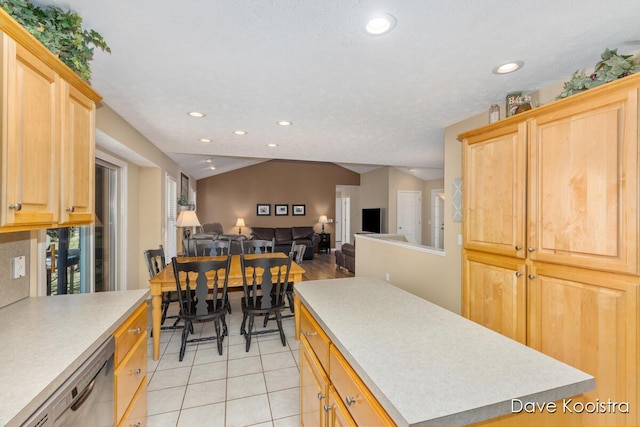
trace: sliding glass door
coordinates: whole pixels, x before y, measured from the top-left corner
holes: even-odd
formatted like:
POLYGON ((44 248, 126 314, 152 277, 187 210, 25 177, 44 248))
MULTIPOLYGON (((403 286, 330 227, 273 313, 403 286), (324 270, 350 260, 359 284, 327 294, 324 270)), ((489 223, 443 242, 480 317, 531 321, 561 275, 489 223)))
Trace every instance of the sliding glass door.
POLYGON ((96 160, 95 177, 95 222, 94 226, 95 246, 94 256, 95 270, 95 292, 112 291, 118 289, 118 231, 119 227, 118 212, 120 207, 118 186, 119 167, 99 159, 96 160))

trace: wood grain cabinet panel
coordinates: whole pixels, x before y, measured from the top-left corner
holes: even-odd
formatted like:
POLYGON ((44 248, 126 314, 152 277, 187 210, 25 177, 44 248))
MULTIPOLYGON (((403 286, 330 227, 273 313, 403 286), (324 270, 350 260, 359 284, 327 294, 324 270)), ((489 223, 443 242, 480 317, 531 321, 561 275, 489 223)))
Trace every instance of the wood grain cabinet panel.
POLYGON ((145 380, 140 385, 140 386, 133 399, 132 403, 120 422, 119 427, 142 427, 146 426, 147 416, 147 385, 145 380))
POLYGON ((522 258, 526 257, 525 244, 525 227, 526 157, 525 124, 521 123, 499 128, 489 133, 465 139, 463 147, 464 188, 463 193, 463 232, 465 249, 478 250, 522 258))
POLYGON ((330 408, 330 412, 328 425, 331 427, 354 427, 357 425, 349 413, 349 412, 344 403, 340 399, 340 397, 333 386, 330 386, 329 392, 328 407, 330 408))
POLYGON ((42 61, 4 34, 0 33, 2 44, 2 120, 6 126, 1 135, 2 141, 2 209, 0 213, 0 225, 21 227, 42 224, 51 224, 58 220, 58 185, 59 133, 57 100, 60 82, 57 74, 42 61))
POLYGON ((464 255, 463 262, 463 300, 462 315, 471 320, 526 345, 526 266, 522 260, 478 252, 467 251, 464 255))
POLYGON ((329 385, 329 381, 328 377, 314 353, 309 343, 305 337, 301 335, 300 340, 300 422, 302 426, 310 427, 313 426, 323 427, 327 425, 325 405, 327 405, 327 398, 329 385))
POLYGON ((95 103, 68 83, 62 81, 62 133, 60 175, 61 189, 60 212, 60 224, 69 225, 88 224, 93 221, 94 200, 95 160, 95 103))
POLYGON ((594 376, 596 380, 596 389, 583 395, 580 400, 584 402, 628 402, 629 413, 613 412, 572 414, 571 418, 578 419, 581 425, 638 425, 639 404, 637 385, 639 379, 637 338, 640 331, 637 306, 639 297, 637 284, 631 277, 551 265, 535 264, 531 270, 529 308, 530 312, 529 343, 531 347, 594 376))
POLYGON ((326 334, 308 311, 304 305, 301 305, 300 328, 300 334, 305 337, 320 363, 325 371, 329 371, 329 350, 330 340, 326 334))
POLYGON ((638 104, 637 90, 617 92, 580 105, 579 109, 573 108, 535 116, 530 120, 529 233, 530 259, 538 261, 551 262, 625 273, 638 274, 638 214, 637 210, 638 198, 638 104))

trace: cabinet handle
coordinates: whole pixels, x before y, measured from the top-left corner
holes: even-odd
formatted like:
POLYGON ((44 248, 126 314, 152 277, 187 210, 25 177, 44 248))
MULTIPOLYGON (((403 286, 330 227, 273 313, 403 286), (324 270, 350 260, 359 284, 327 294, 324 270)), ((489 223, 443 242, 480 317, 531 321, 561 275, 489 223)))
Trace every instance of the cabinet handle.
POLYGON ((323 400, 325 397, 323 393, 318 393, 317 398, 318 396, 318 400, 323 400))
POLYGON ((75 210, 74 206, 72 206, 67 208, 66 207, 66 211, 72 213, 75 211, 75 210))
POLYGON ((15 203, 10 205, 9 204, 9 209, 16 210, 14 211, 19 211, 23 208, 22 207, 21 203, 15 203))
POLYGON ((516 271, 515 274, 515 276, 519 278, 520 277, 522 276, 522 273, 518 271, 516 271))
POLYGON ((330 407, 332 406, 327 405, 323 405, 323 409, 325 413, 327 413, 334 408, 330 407))
POLYGON ((534 252, 535 249, 532 247, 528 247, 528 252, 534 252))
POLYGON ((536 276, 532 274, 529 274, 528 277, 530 279, 535 279, 536 276))
POLYGON ((139 326, 138 328, 130 329, 128 332, 132 334, 139 334, 141 333, 141 329, 139 326))
POLYGON ((138 375, 142 373, 140 372, 142 372, 140 368, 130 371, 130 375, 138 375))
POLYGON ((305 334, 304 332, 305 336, 309 337, 317 335, 317 332, 305 332, 305 334))
POLYGON ((523 248, 520 246, 516 245, 515 248, 516 251, 519 251, 523 248))
POLYGON ((352 404, 356 403, 356 399, 353 397, 348 396, 345 398, 345 402, 347 406, 351 406, 352 404))
POLYGON ((134 424, 130 424, 130 427, 141 427, 141 422, 138 422, 134 424))

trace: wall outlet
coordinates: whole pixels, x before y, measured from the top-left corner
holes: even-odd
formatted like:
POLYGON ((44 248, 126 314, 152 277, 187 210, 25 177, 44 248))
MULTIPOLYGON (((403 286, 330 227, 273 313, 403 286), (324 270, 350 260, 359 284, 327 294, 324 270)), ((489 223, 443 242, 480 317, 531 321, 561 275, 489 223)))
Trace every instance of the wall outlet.
POLYGON ((386 281, 389 281, 390 279, 390 273, 386 273, 386 281))
POLYGON ((462 234, 458 234, 458 245, 462 245, 462 234))
POLYGON ((21 256, 13 258, 12 259, 12 277, 13 279, 17 279, 21 277, 24 277, 26 273, 25 272, 26 267, 25 266, 25 256, 21 256))

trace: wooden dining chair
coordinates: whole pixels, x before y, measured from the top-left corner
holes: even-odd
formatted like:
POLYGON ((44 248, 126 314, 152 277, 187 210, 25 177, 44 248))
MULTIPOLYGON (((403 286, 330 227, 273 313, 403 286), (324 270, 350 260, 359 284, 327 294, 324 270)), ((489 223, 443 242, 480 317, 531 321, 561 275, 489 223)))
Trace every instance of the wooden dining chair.
POLYGON ((281 312, 285 307, 285 293, 291 265, 291 256, 282 258, 261 258, 249 259, 243 254, 241 258, 241 267, 243 279, 243 289, 244 293, 241 304, 243 312, 243 319, 240 332, 245 337, 247 353, 250 350, 251 336, 279 332, 283 346, 287 344, 282 324, 281 312), (274 315, 277 322, 277 329, 254 330, 254 320, 256 315, 274 315), (245 329, 248 321, 248 329, 245 329))
POLYGON ((242 254, 252 254, 269 253, 273 253, 275 248, 275 238, 271 240, 246 240, 242 241, 242 254))
MULTIPOLYGON (((165 255, 164 250, 161 244, 158 249, 149 249, 144 251, 144 255, 150 278, 152 278, 156 275, 163 269, 166 267, 165 255)), ((177 315, 167 316, 168 309, 171 303, 179 303, 178 295, 174 292, 162 292, 161 315, 161 325, 163 325, 166 319, 171 318, 175 319, 173 325, 169 326, 161 326, 161 329, 178 329, 181 327, 178 324, 180 320, 177 315)))
POLYGON ((217 341, 218 354, 222 356, 222 345, 224 338, 228 333, 225 316, 226 314, 225 305, 231 257, 227 256, 222 260, 217 260, 178 262, 176 257, 172 258, 176 287, 178 291, 184 288, 185 292, 178 292, 180 303, 179 317, 184 320, 184 327, 182 333, 179 360, 183 360, 187 344, 213 340, 217 341), (208 321, 213 319, 215 327, 215 335, 188 339, 189 334, 193 333, 193 321, 208 321))

